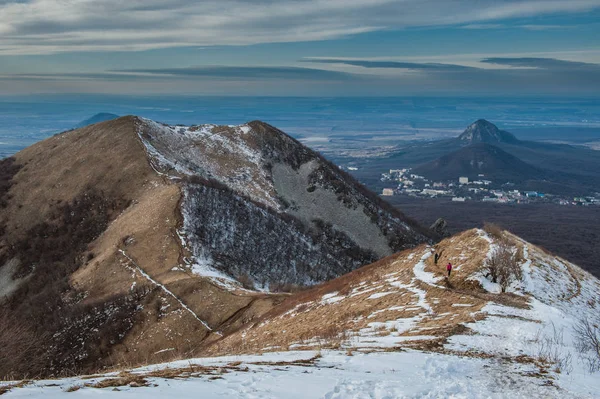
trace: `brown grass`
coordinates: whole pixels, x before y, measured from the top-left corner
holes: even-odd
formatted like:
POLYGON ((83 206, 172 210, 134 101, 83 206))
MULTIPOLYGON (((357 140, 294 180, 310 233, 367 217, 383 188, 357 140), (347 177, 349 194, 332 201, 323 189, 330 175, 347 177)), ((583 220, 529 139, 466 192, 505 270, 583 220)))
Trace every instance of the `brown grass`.
POLYGON ((489 235, 495 239, 500 240, 504 237, 504 229, 497 224, 488 222, 484 222, 483 230, 489 234, 489 235))
POLYGON ((119 387, 124 386, 139 387, 150 386, 147 380, 144 376, 123 372, 119 377, 113 378, 109 378, 102 380, 98 382, 85 384, 86 387, 96 388, 100 388, 119 387))

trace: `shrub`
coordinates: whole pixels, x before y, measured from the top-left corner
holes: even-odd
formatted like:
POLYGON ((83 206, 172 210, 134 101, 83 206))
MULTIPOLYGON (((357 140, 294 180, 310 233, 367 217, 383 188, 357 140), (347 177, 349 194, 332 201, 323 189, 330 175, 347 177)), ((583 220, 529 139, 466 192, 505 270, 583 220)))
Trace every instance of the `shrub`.
POLYGON ((492 282, 500 284, 502 292, 506 292, 506 290, 513 282, 522 280, 522 270, 518 260, 518 254, 514 247, 506 240, 501 240, 495 244, 490 257, 486 259, 482 267, 485 276, 490 278, 492 282))
POLYGON ((587 318, 581 318, 574 327, 575 343, 576 348, 582 359, 587 365, 590 373, 600 371, 600 320, 598 319, 591 321, 587 318))
POLYGON ((563 373, 570 374, 572 371, 572 356, 570 352, 564 349, 563 329, 557 329, 553 323, 552 326, 552 334, 544 334, 542 330, 539 330, 534 341, 537 347, 536 350, 536 357, 540 362, 548 364, 553 364, 557 373, 563 373))

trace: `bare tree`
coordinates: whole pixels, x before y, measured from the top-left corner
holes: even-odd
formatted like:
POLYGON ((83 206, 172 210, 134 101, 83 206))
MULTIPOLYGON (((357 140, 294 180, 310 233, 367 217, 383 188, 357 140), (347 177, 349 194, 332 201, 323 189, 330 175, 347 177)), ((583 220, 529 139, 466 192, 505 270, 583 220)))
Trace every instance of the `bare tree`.
POLYGON ((580 354, 582 359, 588 366, 590 373, 600 371, 600 320, 591 320, 588 318, 581 318, 574 327, 575 339, 576 348, 580 354))
POLYGON ((513 282, 522 280, 522 269, 519 260, 518 251, 505 238, 497 242, 492 250, 491 256, 483 263, 482 269, 486 277, 490 278, 492 282, 500 284, 502 292, 506 292, 506 290, 513 282))

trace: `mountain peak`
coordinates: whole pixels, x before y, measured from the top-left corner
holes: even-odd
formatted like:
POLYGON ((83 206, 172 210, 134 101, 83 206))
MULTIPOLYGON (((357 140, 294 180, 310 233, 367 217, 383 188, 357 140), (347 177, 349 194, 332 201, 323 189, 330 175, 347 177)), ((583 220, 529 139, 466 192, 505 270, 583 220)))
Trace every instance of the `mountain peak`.
POLYGON ((519 141, 514 135, 508 132, 498 129, 498 127, 492 123, 484 119, 479 119, 467 127, 467 128, 459 137, 460 140, 469 144, 482 143, 515 143, 519 141))

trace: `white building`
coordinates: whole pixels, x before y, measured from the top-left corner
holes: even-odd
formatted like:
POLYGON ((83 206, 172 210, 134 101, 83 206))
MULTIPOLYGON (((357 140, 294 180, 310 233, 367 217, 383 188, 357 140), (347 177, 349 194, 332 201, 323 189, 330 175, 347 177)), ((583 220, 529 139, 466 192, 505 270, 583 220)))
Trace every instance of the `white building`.
POLYGON ((459 177, 459 183, 462 184, 468 184, 469 182, 469 181, 468 177, 459 177))
POLYGON ((390 188, 384 188, 382 194, 384 196, 393 196, 394 194, 394 190, 390 188))
POLYGON ((463 197, 453 197, 452 200, 454 202, 465 202, 465 198, 463 197))

